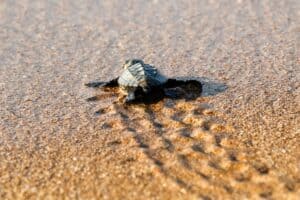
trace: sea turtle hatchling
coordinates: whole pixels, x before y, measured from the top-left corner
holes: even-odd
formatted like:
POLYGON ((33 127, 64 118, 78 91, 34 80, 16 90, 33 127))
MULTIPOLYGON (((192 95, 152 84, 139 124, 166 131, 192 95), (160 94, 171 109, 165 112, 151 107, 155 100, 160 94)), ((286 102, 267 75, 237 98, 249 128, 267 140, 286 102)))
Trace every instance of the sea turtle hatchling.
POLYGON ((144 97, 153 95, 158 93, 171 98, 176 98, 177 94, 171 90, 165 90, 168 88, 173 88, 183 86, 189 84, 197 88, 198 92, 201 93, 202 87, 201 83, 195 80, 183 80, 171 79, 166 77, 162 74, 153 66, 145 63, 141 60, 137 59, 130 59, 132 60, 127 60, 123 66, 123 71, 120 76, 107 82, 91 82, 84 85, 95 88, 100 87, 120 87, 121 92, 125 94, 125 103, 133 102, 138 99, 142 101, 144 97))

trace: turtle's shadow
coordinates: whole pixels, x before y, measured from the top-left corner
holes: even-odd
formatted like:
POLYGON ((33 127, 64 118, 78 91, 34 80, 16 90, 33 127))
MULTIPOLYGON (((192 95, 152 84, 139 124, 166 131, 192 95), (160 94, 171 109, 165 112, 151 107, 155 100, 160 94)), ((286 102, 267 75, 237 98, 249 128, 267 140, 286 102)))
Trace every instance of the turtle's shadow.
POLYGON ((163 89, 165 90, 157 89, 153 90, 150 94, 143 94, 142 91, 138 89, 136 92, 137 97, 135 101, 131 102, 131 104, 154 104, 166 98, 175 100, 184 99, 187 101, 191 101, 196 99, 201 96, 207 97, 208 96, 213 96, 225 91, 227 89, 227 85, 223 83, 215 81, 205 77, 175 77, 172 79, 187 81, 188 84, 179 87, 171 88, 163 89), (165 95, 167 94, 173 94, 171 95, 165 95))
POLYGON ((208 96, 212 96, 216 95, 225 91, 228 87, 225 83, 220 82, 216 80, 211 79, 206 77, 176 77, 176 79, 181 80, 195 80, 201 83, 202 85, 202 89, 201 96, 207 97, 208 96))

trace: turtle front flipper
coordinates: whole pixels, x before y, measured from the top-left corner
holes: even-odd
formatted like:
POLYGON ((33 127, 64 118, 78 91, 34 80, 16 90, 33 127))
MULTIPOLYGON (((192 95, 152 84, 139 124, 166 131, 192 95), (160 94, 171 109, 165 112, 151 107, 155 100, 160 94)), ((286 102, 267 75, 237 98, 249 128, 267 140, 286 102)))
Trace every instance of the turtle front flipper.
POLYGON ((114 78, 116 79, 112 79, 111 81, 105 82, 90 82, 85 84, 85 86, 94 88, 103 87, 117 87, 119 86, 118 82, 118 78, 114 78))
POLYGON ((163 86, 166 88, 171 88, 178 87, 182 86, 186 84, 186 81, 182 80, 172 79, 168 79, 164 84, 163 86))
POLYGON ((88 82, 90 83, 86 83, 85 86, 95 88, 103 86, 106 82, 88 82))

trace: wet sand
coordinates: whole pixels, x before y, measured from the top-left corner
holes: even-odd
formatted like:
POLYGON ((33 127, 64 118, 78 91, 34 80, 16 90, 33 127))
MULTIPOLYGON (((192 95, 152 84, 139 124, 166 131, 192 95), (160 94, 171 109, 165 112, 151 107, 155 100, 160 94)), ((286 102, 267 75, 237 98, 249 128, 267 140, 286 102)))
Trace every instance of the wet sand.
POLYGON ((300 60, 299 56, 300 38, 300 2, 296 0, 236 1, 141 1, 129 1, 125 4, 118 1, 22 1, 0 1, 0 199, 265 199, 297 199, 300 195, 300 60), (120 73, 120 67, 127 58, 142 58, 145 62, 153 64, 169 77, 196 77, 204 83, 203 95, 192 101, 166 99, 151 105, 123 106, 115 102, 117 97, 114 93, 86 88, 83 84, 93 80, 110 80, 120 73), (99 101, 89 102, 84 100, 94 95, 101 97, 99 101))

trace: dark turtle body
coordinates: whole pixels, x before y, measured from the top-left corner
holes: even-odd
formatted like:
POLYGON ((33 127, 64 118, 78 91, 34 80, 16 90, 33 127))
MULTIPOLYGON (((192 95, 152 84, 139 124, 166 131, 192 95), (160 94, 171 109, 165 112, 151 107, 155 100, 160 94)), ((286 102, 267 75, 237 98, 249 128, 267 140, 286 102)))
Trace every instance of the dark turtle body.
POLYGON ((124 65, 124 70, 123 72, 118 79, 118 83, 121 89, 121 91, 127 95, 126 99, 127 103, 135 99, 135 93, 141 89, 145 94, 150 92, 155 88, 163 86, 167 81, 168 79, 163 75, 154 67, 148 64, 145 64, 142 60, 134 59, 132 60, 127 60, 125 64, 124 65))
POLYGON ((197 85, 196 86, 201 93, 202 86, 200 82, 193 80, 184 81, 184 80, 169 79, 162 74, 153 66, 145 63, 141 60, 137 59, 130 59, 132 60, 127 60, 123 66, 123 71, 120 76, 108 82, 92 82, 85 85, 91 87, 119 87, 122 93, 125 94, 125 103, 133 102, 138 99, 141 99, 150 95, 156 94, 157 95, 162 95, 170 97, 176 97, 176 94, 174 92, 165 90, 165 88, 172 88, 189 84, 197 85))

